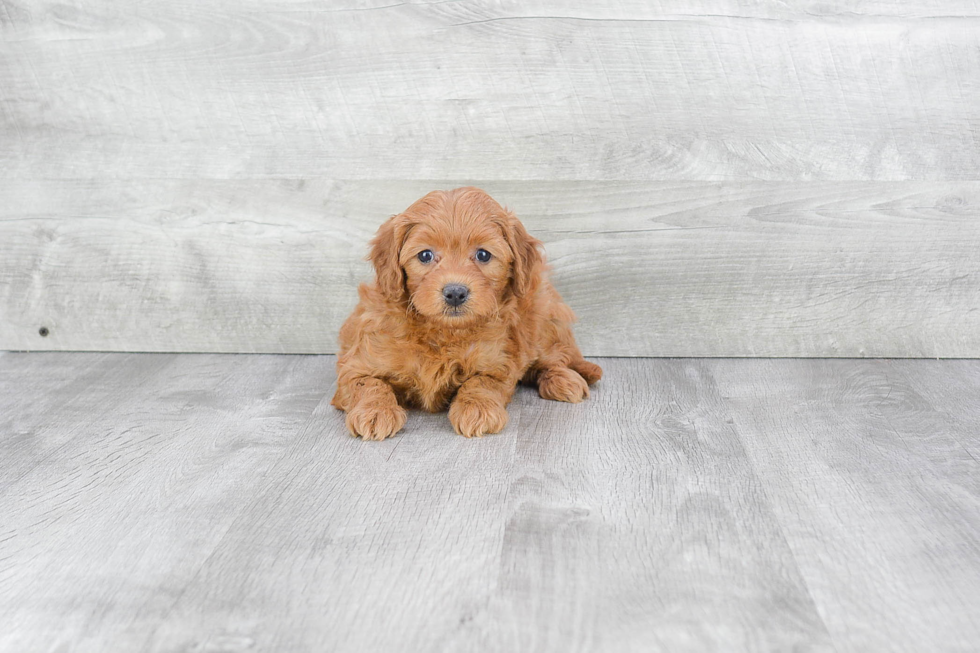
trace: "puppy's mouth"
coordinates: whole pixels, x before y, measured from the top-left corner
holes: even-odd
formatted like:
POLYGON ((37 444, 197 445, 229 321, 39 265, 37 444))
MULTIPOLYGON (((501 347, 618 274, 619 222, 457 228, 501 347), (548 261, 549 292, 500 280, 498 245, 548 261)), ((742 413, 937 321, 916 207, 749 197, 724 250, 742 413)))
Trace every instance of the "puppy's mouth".
POLYGON ((441 306, 438 307, 428 306, 424 302, 420 305, 412 295, 409 300, 409 305, 414 312, 418 315, 430 319, 445 319, 450 322, 459 321, 472 315, 468 307, 464 305, 453 307, 440 302, 441 306))

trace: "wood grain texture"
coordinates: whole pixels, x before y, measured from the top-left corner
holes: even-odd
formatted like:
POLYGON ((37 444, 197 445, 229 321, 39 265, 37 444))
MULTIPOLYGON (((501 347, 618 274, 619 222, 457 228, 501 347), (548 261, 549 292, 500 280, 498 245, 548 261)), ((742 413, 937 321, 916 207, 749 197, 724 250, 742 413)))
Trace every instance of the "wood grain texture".
POLYGON ((980 412, 980 378, 966 373, 974 362, 965 360, 951 361, 951 366, 932 366, 922 369, 913 366, 903 367, 898 370, 909 387, 908 394, 931 407, 929 415, 933 421, 932 428, 938 432, 947 433, 959 443, 975 460, 980 461, 980 439, 971 436, 980 424, 974 415, 980 412))
POLYGON ((74 358, 9 356, 0 363, 0 385, 5 391, 0 398, 0 458, 3 462, 3 473, 0 477, 0 492, 30 473, 36 464, 58 454, 66 448, 74 438, 85 438, 103 413, 91 410, 95 404, 108 414, 122 409, 133 390, 158 377, 172 360, 173 356, 124 356, 95 354, 74 358), (49 413, 57 413, 59 421, 46 430, 38 420, 49 413), (25 383, 29 391, 10 392, 25 383))
POLYGON ((721 417, 726 413, 706 361, 604 361, 605 378, 582 407, 543 402, 531 389, 520 393, 520 420, 510 432, 516 443, 505 513, 507 517, 496 590, 485 610, 454 638, 450 650, 551 651, 833 651, 833 643, 816 609, 741 443, 721 417))
MULTIPOLYGON (((334 360, 314 357, 253 358, 224 356, 115 356, 74 355, 78 381, 88 381, 79 394, 54 389, 46 399, 75 400, 76 411, 29 405, 16 415, 26 430, 17 436, 2 432, 3 459, 30 471, 0 488, 0 619, 5 625, 0 636, 0 651, 69 650, 136 650, 162 619, 246 505, 251 485, 265 476, 288 442, 323 397, 323 382, 334 360), (112 363, 101 377, 91 373, 92 363, 112 363), (77 403, 88 402, 84 419, 76 417, 77 403), (119 384, 124 377, 144 377, 144 383, 119 384), (117 398, 113 404, 101 402, 107 389, 117 398), (114 611, 124 605, 125 615, 114 611)), ((10 395, 19 387, 29 394, 35 378, 49 385, 64 377, 66 360, 36 355, 5 358, 3 394, 10 395)))
POLYGON ((143 4, 52 0, 4 0, 0 6, 0 139, 0 174, 5 179, 168 177, 173 178, 309 177, 376 179, 416 178, 670 180, 975 180, 980 166, 980 13, 973 1, 771 3, 722 0, 596 3, 590 2, 501 3, 484 0, 428 3, 210 0, 143 4))
POLYGON ((514 399, 510 426, 500 435, 472 441, 455 436, 445 416, 412 413, 403 434, 380 444, 348 437, 341 414, 328 406, 333 378, 333 357, 0 353, 1 450, 3 462, 23 471, 0 488, 0 651, 68 650, 77 651, 555 651, 965 651, 980 639, 980 469, 965 447, 977 447, 980 404, 932 404, 943 388, 980 386, 980 363, 975 361, 601 360, 607 373, 588 402, 575 406, 544 401, 525 388, 514 399))
POLYGON ((839 651, 967 651, 980 642, 980 566, 963 560, 980 560, 980 461, 968 449, 976 450, 980 420, 976 401, 936 409, 928 397, 960 385, 976 387, 980 374, 978 362, 894 361, 719 361, 713 366, 734 425, 762 482, 815 603, 839 651), (923 376, 927 379, 915 385, 930 389, 922 395, 908 379, 923 376), (893 608, 897 601, 905 606, 900 612, 893 608))
MULTIPOLYGON (((683 356, 980 357, 980 183, 976 182, 740 182, 709 184, 688 182, 493 182, 482 185, 521 217, 531 232, 545 241, 556 285, 581 319, 575 330, 586 355, 683 356)), ((356 284, 373 276, 362 256, 378 224, 429 190, 463 184, 466 180, 385 182, 305 180, 54 180, 22 182, 0 189, 0 348, 16 349, 329 353, 335 351, 337 329, 356 301, 356 284)))

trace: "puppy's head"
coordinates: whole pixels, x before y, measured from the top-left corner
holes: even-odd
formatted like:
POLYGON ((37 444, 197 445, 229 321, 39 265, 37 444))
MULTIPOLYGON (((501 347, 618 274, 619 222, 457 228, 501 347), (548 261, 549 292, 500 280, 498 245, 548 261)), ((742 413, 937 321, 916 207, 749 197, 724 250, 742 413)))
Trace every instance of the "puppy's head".
POLYGON ((494 314, 509 297, 520 297, 532 292, 538 283, 542 258, 538 249, 540 242, 529 235, 517 218, 480 189, 461 188, 451 191, 434 191, 417 201, 403 213, 395 216, 382 225, 371 244, 370 259, 375 267, 378 287, 389 301, 408 304, 424 317, 450 324, 460 325, 494 314))

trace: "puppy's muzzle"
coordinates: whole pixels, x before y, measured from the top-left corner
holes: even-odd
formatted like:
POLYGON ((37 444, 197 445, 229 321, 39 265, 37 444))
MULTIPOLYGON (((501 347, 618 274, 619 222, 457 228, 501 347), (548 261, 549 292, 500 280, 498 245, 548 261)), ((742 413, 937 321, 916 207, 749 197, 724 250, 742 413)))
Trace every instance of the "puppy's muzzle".
POLYGON ((469 288, 461 284, 447 284, 442 291, 445 303, 449 306, 454 308, 458 307, 467 301, 469 294, 469 288))

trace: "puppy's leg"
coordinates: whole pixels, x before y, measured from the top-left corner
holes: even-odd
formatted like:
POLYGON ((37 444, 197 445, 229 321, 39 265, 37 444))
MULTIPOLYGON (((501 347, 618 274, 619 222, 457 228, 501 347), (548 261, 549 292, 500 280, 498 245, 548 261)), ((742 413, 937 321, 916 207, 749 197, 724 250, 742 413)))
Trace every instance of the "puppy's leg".
POLYGON ((364 440, 382 440, 396 434, 404 425, 407 417, 406 412, 398 403, 392 387, 383 380, 372 377, 360 377, 344 381, 343 389, 339 388, 333 405, 346 410, 346 426, 353 436, 362 436, 364 440))
POLYGON ((584 359, 575 342, 570 328, 563 325, 553 327, 550 340, 544 353, 534 365, 526 378, 536 383, 540 396, 546 399, 576 403, 580 402, 589 397, 589 387, 602 378, 602 368, 584 359))
POLYGON ((516 379, 503 380, 483 375, 476 375, 467 380, 459 389, 449 409, 449 418, 457 433, 466 437, 479 437, 485 434, 500 432, 508 422, 506 407, 516 387, 516 379))
POLYGON ((569 367, 580 375, 586 381, 589 386, 593 385, 602 378, 602 371, 601 367, 584 359, 580 354, 578 359, 573 360, 569 363, 569 367))
POLYGON ((589 386, 584 377, 569 366, 561 365, 554 365, 541 368, 537 376, 537 384, 539 395, 543 398, 551 400, 578 403, 589 397, 589 386))

